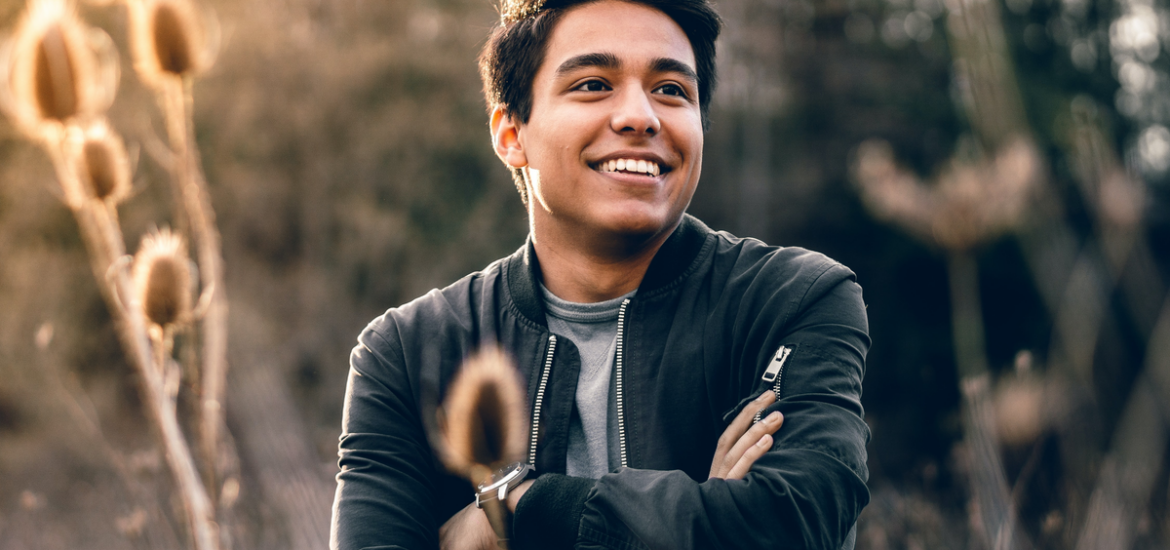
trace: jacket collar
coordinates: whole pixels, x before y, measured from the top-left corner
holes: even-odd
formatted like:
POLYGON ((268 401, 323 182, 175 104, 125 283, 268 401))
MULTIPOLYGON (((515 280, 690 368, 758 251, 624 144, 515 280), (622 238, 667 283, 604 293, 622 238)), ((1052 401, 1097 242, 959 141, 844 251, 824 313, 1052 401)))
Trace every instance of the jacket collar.
MULTIPOLYGON (((688 214, 684 214, 680 224, 656 253, 638 290, 639 294, 645 294, 669 285, 681 277, 699 252, 707 235, 712 232, 705 224, 688 214)), ((539 289, 541 278, 539 264, 530 235, 523 246, 506 260, 506 276, 508 288, 513 302, 524 316, 541 326, 546 326, 543 298, 539 289)))

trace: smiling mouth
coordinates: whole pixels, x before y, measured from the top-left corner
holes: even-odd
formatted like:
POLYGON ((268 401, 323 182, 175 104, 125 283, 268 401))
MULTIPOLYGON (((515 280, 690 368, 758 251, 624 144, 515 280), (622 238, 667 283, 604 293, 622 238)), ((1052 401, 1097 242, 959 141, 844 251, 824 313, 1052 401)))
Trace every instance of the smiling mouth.
POLYGON ((658 176, 663 172, 662 167, 657 163, 652 161, 633 159, 614 159, 616 160, 603 161, 596 166, 595 170, 605 173, 620 173, 640 175, 658 176))

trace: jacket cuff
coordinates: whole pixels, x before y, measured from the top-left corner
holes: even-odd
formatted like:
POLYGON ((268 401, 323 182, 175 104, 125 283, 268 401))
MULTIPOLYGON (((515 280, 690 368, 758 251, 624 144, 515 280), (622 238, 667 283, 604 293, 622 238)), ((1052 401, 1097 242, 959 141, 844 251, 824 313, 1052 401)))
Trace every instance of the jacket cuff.
POLYGON ((571 550, 575 544, 586 499, 594 487, 596 480, 549 473, 539 476, 518 502, 513 521, 513 538, 517 550, 534 549, 571 550))

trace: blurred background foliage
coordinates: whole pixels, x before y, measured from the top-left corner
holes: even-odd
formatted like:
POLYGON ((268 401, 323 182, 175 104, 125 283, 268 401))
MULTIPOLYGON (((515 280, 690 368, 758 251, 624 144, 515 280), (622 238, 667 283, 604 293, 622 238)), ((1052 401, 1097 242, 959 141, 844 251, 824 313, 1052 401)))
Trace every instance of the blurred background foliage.
MULTIPOLYGON (((1036 146, 1043 200, 1029 202, 1010 231, 964 250, 974 261, 1000 459, 1023 537, 1015 547, 1072 548, 1091 514, 1089 502, 1144 369, 1170 368, 1151 358, 1170 258, 1170 6, 1161 0, 777 0, 719 0, 727 26, 720 44, 721 86, 714 101, 702 181, 689 211, 716 229, 824 252, 854 269, 865 291, 873 339, 863 397, 873 434, 869 459, 873 500, 860 521, 858 548, 984 548, 988 543, 968 479, 973 468, 956 364, 947 246, 870 214, 859 190, 859 144, 877 138, 904 173, 932 182, 953 162, 975 162, 996 152, 965 103, 978 83, 965 76, 947 20, 965 7, 994 6, 994 23, 977 29, 1004 46, 1003 65, 1018 89, 1022 120, 1013 120, 1036 146), (1094 175, 1115 173, 1131 182, 1130 249, 1115 263, 1094 175), (1097 316, 1079 316, 1073 263, 1044 256, 1066 248, 1105 273, 1097 316), (1067 358, 1068 334, 1091 334, 1088 357, 1067 358), (1066 363, 1088 363, 1090 376, 1078 385, 1056 375, 1066 363), (1062 319, 1081 319, 1083 332, 1060 329, 1062 319)), ((363 325, 385 310, 448 283, 519 247, 526 233, 526 217, 508 174, 492 154, 474 58, 496 16, 489 0, 215 0, 223 38, 217 64, 194 85, 197 135, 223 239, 232 326, 227 420, 240 458, 240 492, 225 505, 233 511, 232 537, 237 548, 319 548, 325 545, 348 353, 363 325)), ((186 538, 166 470, 84 256, 76 225, 51 189, 52 169, 44 155, 5 121, 0 123, 0 548, 180 548, 186 538)), ((164 133, 155 101, 129 69, 123 7, 83 4, 82 16, 107 30, 123 53, 121 82, 111 119, 137 154, 136 195, 120 209, 128 243, 174 216, 166 172, 151 155, 164 133)), ((1141 440, 1155 475, 1122 527, 1135 548, 1163 548, 1170 537, 1166 445, 1170 411, 1162 400, 1150 436, 1141 440)), ((0 26, 10 29, 24 6, 20 0, 0 0, 0 26)))

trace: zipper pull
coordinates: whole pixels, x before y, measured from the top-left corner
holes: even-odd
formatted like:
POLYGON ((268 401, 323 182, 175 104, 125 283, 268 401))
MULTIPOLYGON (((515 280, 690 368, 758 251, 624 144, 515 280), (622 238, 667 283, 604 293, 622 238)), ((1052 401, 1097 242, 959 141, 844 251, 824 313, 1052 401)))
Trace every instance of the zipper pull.
POLYGON ((776 353, 773 359, 762 376, 762 380, 770 383, 776 380, 792 350, 786 346, 781 346, 776 353))

